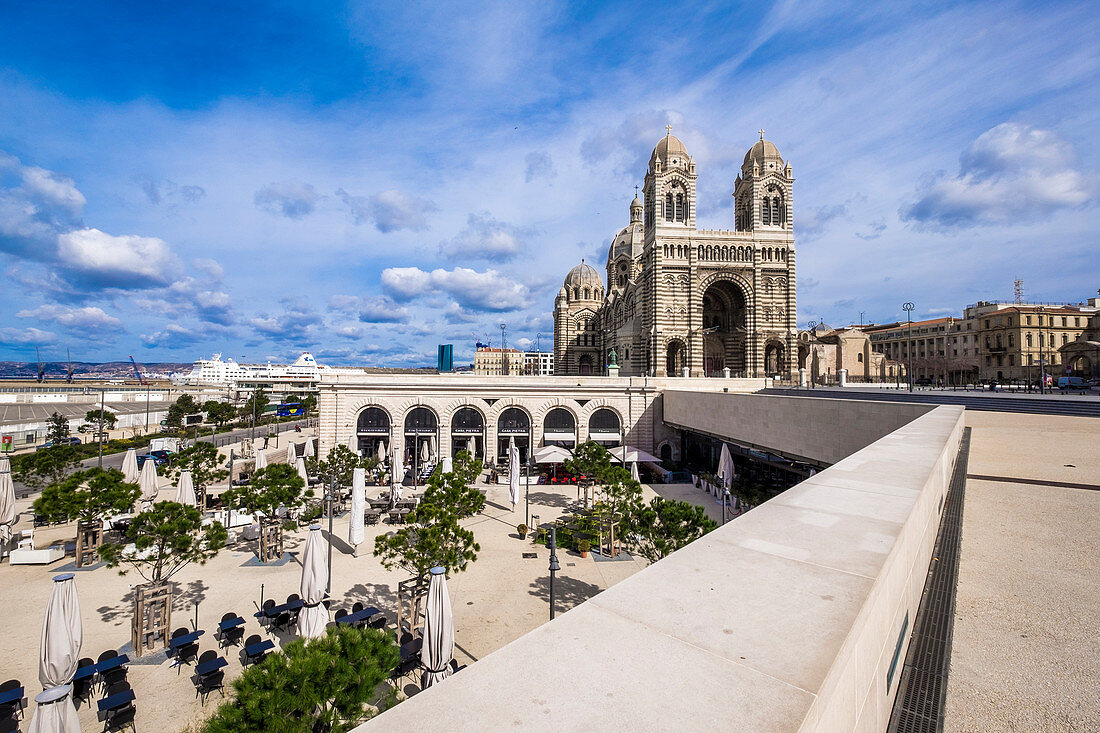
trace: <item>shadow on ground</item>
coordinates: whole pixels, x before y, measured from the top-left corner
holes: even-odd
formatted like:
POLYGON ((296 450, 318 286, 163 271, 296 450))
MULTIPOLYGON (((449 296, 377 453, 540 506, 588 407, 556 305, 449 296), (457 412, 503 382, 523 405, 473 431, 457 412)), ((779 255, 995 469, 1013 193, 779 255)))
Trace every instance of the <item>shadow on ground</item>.
MULTIPOLYGON (((568 610, 596 595, 603 590, 600 586, 571 578, 559 575, 554 578, 554 598, 556 611, 563 611, 568 610)), ((549 603, 549 576, 539 578, 530 584, 529 594, 549 603)))
POLYGON ((529 494, 530 502, 536 504, 543 506, 558 508, 567 508, 575 500, 564 494, 554 494, 539 491, 529 494))

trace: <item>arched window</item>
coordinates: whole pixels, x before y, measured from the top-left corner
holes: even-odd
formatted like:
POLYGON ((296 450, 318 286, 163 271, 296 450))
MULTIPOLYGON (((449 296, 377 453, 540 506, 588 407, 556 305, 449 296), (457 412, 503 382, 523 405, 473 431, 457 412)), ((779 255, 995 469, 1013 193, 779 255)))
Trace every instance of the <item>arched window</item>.
POLYGON ((368 407, 357 418, 357 433, 386 434, 390 433, 390 425, 389 416, 381 408, 375 407, 368 407))
POLYGON ((595 411, 589 419, 589 432, 592 440, 605 445, 618 445, 621 440, 620 430, 621 426, 618 415, 611 410, 604 408, 595 411))
POLYGON ((684 198, 682 193, 677 193, 675 199, 675 220, 678 222, 685 222, 684 198))
POLYGON ((585 301, 591 299, 591 293, 590 289, 586 287, 583 292, 584 297, 585 301))
POLYGON ((864 356, 862 353, 858 353, 857 356, 857 362, 859 363, 863 363, 864 361, 864 356))
POLYGON ((669 256, 669 249, 667 244, 663 246, 664 256, 667 257, 669 256))
POLYGON ((762 206, 761 223, 765 225, 770 224, 771 213, 770 204, 770 200, 767 196, 763 198, 762 206))
POLYGON ((573 296, 574 300, 579 300, 580 296, 580 291, 578 287, 574 287, 573 292, 573 296))
POLYGON ((666 193, 665 208, 665 215, 666 221, 671 222, 674 220, 674 211, 673 196, 671 192, 666 193))
POLYGON ((698 245, 698 255, 697 255, 699 259, 703 259, 704 253, 704 249, 702 245, 698 245))
POLYGON ((1033 334, 1030 333, 1026 334, 1026 344, 1028 348, 1032 347, 1032 335, 1033 334))

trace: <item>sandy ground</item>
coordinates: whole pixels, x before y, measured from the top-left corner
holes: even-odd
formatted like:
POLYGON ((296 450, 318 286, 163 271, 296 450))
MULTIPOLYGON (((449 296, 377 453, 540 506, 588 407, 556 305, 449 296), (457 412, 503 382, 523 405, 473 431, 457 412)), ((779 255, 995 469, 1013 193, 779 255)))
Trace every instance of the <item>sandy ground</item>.
MULTIPOLYGON (((954 635, 947 695, 946 726, 947 731, 1100 731, 1100 541, 1100 491, 973 479, 967 481, 954 635)), ((966 413, 973 433, 968 474, 1100 485, 1100 419, 983 412, 966 413)))
MULTIPOLYGON (((490 486, 485 511, 463 523, 473 530, 481 548, 478 561, 448 581, 456 624, 456 656, 460 663, 471 663, 548 620, 548 553, 544 547, 519 539, 514 527, 525 519, 522 499, 514 512, 507 500, 507 486, 490 486), (535 552, 536 558, 523 559, 523 552, 535 552)), ((246 617, 246 633, 269 638, 252 616, 263 597, 281 600, 299 591, 301 567, 296 558, 279 566, 254 566, 255 542, 241 542, 227 548, 205 566, 189 566, 172 578, 176 587, 172 627, 194 626, 197 606, 198 628, 207 630, 200 640, 200 652, 218 648, 213 635, 222 614, 232 611, 246 617)), ((0 636, 0 658, 4 659, 4 679, 16 678, 25 685, 30 699, 38 692, 37 667, 43 615, 53 576, 72 563, 72 555, 49 566, 0 566, 0 616, 5 621, 0 636)), ((134 572, 124 577, 104 567, 75 572, 85 634, 81 656, 96 657, 107 649, 120 649, 129 644, 133 585, 142 581, 134 572)), ((333 609, 349 608, 356 600, 381 608, 391 620, 396 618, 396 588, 404 574, 387 572, 371 554, 375 535, 391 530, 388 524, 369 527, 357 558, 347 545, 348 517, 334 520, 333 609)), ((136 693, 137 729, 179 731, 199 721, 209 712, 201 707, 187 667, 180 674, 166 661, 156 664, 130 664, 129 679, 136 693)), ((555 582, 556 603, 559 614, 644 567, 645 560, 583 558, 569 551, 558 551, 562 568, 555 582)), ((556 518, 577 495, 573 487, 532 486, 530 511, 544 522, 556 518)), ((686 486, 658 486, 663 495, 696 501, 718 520, 720 507, 699 490, 686 486)), ((74 524, 40 528, 36 533, 36 546, 74 540, 74 524)), ((84 730, 98 730, 94 701, 78 710, 84 730)), ((228 682, 242 671, 237 648, 226 649, 228 682)), ((286 548, 291 554, 300 550, 308 529, 286 534, 286 548)), ((30 499, 19 500, 17 508, 22 513, 17 529, 30 526, 30 499)), ((174 497, 174 489, 162 479, 161 499, 174 497)), ((406 677, 403 692, 414 695, 416 689, 406 677)), ((272 637, 280 646, 294 637, 272 637)), ((368 486, 368 496, 375 496, 380 489, 368 486)), ((211 706, 221 701, 215 693, 211 706)), ((646 486, 647 499, 655 494, 646 486)), ((27 721, 34 709, 31 701, 27 721)))

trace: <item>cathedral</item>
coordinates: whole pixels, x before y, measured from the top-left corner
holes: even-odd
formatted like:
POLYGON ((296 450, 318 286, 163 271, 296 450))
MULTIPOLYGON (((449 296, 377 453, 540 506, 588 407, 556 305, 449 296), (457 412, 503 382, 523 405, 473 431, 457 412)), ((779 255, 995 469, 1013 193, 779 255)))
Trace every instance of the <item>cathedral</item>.
POLYGON ((733 229, 696 229, 696 165, 683 144, 668 128, 652 152, 640 200, 636 195, 630 206, 630 223, 613 237, 606 262, 606 283, 596 269, 585 261, 570 270, 555 300, 555 371, 561 375, 603 375, 617 366, 619 375, 736 377, 789 376, 796 366, 797 342, 791 165, 763 135, 747 152, 733 191, 733 229))

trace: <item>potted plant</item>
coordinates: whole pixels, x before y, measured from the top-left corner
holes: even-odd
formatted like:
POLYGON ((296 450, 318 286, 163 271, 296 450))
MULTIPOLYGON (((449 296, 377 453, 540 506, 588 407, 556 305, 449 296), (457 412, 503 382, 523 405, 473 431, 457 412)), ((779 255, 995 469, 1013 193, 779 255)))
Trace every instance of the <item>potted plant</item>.
POLYGON ((520 523, 517 527, 517 532, 521 539, 525 539, 529 530, 526 524, 520 523))
POLYGON ((577 549, 580 554, 582 558, 587 558, 589 552, 591 548, 591 544, 590 540, 586 539, 582 539, 577 541, 577 549))

